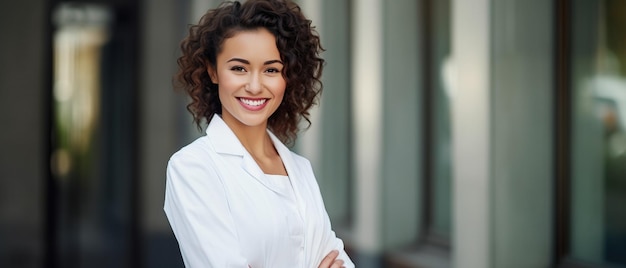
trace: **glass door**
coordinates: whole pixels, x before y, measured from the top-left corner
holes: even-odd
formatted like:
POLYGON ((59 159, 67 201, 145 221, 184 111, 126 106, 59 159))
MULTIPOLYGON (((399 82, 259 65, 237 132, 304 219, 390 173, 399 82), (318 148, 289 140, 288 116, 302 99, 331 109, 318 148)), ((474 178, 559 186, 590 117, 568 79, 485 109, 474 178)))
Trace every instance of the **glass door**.
POLYGON ((48 245, 52 260, 51 267, 136 267, 137 219, 136 177, 135 106, 135 63, 136 23, 114 6, 79 3, 60 3, 53 10, 53 31, 52 35, 53 71, 51 154, 52 190, 48 201, 51 202, 49 216, 50 231, 54 233, 48 245))

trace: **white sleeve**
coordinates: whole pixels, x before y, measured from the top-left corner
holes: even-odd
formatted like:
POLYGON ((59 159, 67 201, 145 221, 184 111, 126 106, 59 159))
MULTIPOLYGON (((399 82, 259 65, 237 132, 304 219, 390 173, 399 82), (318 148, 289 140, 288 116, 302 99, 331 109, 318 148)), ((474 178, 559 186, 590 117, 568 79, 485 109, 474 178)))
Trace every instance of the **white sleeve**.
MULTIPOLYGON (((340 255, 336 258, 344 261, 343 267, 350 268, 354 268, 355 265, 345 251, 344 244, 342 240, 336 236, 336 233, 332 229, 330 218, 325 207, 323 199, 317 181, 313 175, 313 179, 310 183, 315 195, 316 200, 322 208, 322 215, 324 222, 325 227, 323 231, 324 239, 323 238, 324 243, 320 245, 321 252, 317 253, 318 264, 331 250, 338 250, 339 254, 340 255)), ((312 175, 313 173, 313 169, 307 159, 307 162, 306 160, 307 168, 312 175)))
POLYGON ((189 268, 220 267, 236 267, 247 268, 248 264, 246 258, 242 256, 234 223, 229 210, 229 206, 224 187, 214 167, 208 166, 206 160, 191 154, 183 154, 177 153, 170 159, 167 169, 167 177, 164 210, 178 242, 185 266, 189 268))
POLYGON ((333 232, 331 232, 334 237, 334 242, 335 244, 334 249, 338 250, 339 252, 337 259, 340 259, 344 261, 344 263, 342 267, 349 268, 353 268, 356 266, 355 265, 345 251, 343 241, 335 236, 334 230, 333 232))
MULTIPOLYGON (((344 261, 343 267, 348 268, 354 268, 355 266, 345 251, 344 246, 344 244, 342 240, 336 236, 335 232, 331 230, 327 230, 326 234, 330 237, 327 241, 329 241, 329 245, 327 245, 327 247, 333 249, 338 250, 339 254, 337 258, 338 259, 340 259, 344 261)), ((330 220, 328 215, 326 211, 325 210, 325 215, 328 226, 330 226, 330 220)), ((326 254, 331 252, 329 250, 326 254)))

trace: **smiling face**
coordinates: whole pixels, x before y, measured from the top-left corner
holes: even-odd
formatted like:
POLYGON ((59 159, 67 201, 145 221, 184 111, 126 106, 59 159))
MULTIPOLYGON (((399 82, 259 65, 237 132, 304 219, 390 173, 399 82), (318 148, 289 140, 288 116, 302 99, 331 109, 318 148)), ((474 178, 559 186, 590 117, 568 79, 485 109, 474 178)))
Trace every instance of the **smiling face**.
POLYGON ((222 105, 222 118, 229 126, 238 128, 245 126, 260 126, 266 129, 268 119, 277 109, 282 101, 286 85, 286 81, 282 75, 283 66, 274 35, 264 28, 252 30, 240 31, 232 37, 225 39, 222 45, 222 50, 217 56, 215 69, 209 67, 207 71, 213 83, 218 84, 220 101, 222 105))

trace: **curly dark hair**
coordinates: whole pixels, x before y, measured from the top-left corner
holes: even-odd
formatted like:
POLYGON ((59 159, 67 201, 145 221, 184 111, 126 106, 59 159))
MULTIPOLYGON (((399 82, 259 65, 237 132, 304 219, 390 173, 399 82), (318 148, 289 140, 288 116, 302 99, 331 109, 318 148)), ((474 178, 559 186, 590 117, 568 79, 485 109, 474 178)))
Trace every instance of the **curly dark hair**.
POLYGON ((209 122, 215 114, 221 114, 222 108, 218 94, 218 85, 212 82, 207 71, 208 67, 216 68, 216 59, 222 48, 224 41, 239 32, 265 28, 275 36, 278 50, 284 66, 282 75, 287 83, 282 103, 268 120, 268 127, 283 143, 292 144, 297 136, 299 122, 304 117, 310 127, 309 109, 316 104, 322 89, 321 77, 324 61, 319 55, 323 50, 317 32, 301 11, 298 5, 289 0, 248 0, 242 4, 238 2, 224 2, 218 8, 210 10, 203 16, 198 24, 190 26, 189 34, 181 43, 182 56, 177 59, 179 70, 175 77, 178 83, 176 87, 184 90, 191 98, 191 102, 187 106, 188 111, 193 115, 195 124, 200 128, 203 121, 209 122))

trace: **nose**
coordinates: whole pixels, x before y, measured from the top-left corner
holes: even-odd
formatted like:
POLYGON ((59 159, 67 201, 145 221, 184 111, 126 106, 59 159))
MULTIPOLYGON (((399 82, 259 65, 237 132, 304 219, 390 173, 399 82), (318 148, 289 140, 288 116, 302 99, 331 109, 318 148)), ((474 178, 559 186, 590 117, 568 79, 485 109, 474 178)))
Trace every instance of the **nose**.
POLYGON ((245 86, 245 90, 251 94, 257 94, 261 92, 262 90, 262 85, 261 80, 258 74, 251 74, 248 83, 246 88, 245 86))

